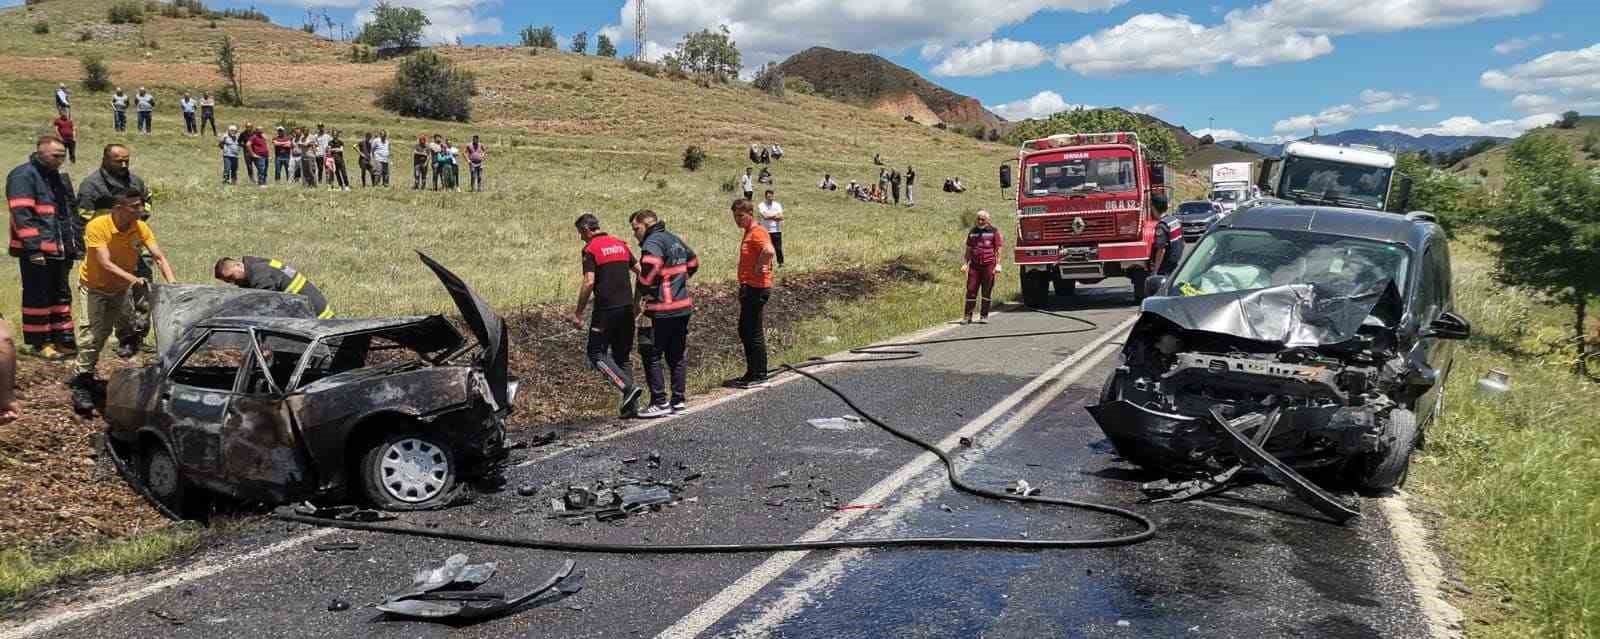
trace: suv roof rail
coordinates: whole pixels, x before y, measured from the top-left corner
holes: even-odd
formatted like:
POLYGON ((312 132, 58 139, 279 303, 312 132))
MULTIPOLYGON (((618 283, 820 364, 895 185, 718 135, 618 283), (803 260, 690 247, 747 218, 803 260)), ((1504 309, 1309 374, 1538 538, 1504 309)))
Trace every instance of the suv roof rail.
POLYGON ((1407 220, 1415 222, 1425 222, 1438 224, 1438 216, 1431 212, 1418 210, 1409 212, 1405 216, 1407 220))

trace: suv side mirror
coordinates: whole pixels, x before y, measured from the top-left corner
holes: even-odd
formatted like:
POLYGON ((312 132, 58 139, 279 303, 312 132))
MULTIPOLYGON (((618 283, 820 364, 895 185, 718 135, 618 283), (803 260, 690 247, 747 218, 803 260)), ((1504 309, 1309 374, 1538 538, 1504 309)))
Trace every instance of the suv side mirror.
POLYGON ((1422 332, 1422 337, 1428 337, 1441 339, 1460 340, 1469 338, 1471 334, 1471 325, 1466 319, 1452 312, 1445 312, 1430 323, 1422 332))
POLYGON ((1012 185, 1012 171, 1010 163, 1002 164, 999 169, 999 181, 1001 189, 1009 189, 1012 185))
POLYGON ((1168 280, 1167 276, 1159 275, 1150 275, 1145 279, 1144 286, 1144 297, 1156 296, 1166 285, 1168 280))

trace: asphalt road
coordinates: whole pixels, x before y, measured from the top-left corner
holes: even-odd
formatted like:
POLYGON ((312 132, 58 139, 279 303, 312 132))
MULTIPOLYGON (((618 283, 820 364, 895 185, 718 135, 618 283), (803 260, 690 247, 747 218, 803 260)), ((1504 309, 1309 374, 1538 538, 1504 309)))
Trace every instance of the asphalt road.
MULTIPOLYGON (((1139 474, 1114 456, 1083 406, 1093 402, 1133 310, 1123 289, 1089 289, 1061 311, 1095 322, 1097 329, 1072 335, 968 342, 929 347, 919 360, 832 368, 820 374, 882 419, 937 442, 963 429, 976 432, 974 445, 957 449, 966 478, 998 488, 1024 478, 1048 495, 1127 506, 1156 520, 1161 530, 1153 542, 1117 549, 1031 551, 944 549, 819 551, 807 553, 672 556, 567 554, 343 531, 315 540, 359 542, 358 551, 316 552, 309 542, 197 578, 73 620, 91 609, 88 598, 33 615, 40 637, 617 637, 650 636, 910 637, 1422 637, 1429 634, 1381 512, 1367 501, 1362 519, 1345 527, 1332 525, 1276 487, 1259 484, 1187 504, 1136 504, 1139 474), (412 573, 457 552, 499 564, 499 573, 483 590, 515 591, 542 580, 569 557, 587 574, 583 591, 504 618, 463 626, 392 620, 364 605, 408 583, 412 573), (334 597, 353 603, 349 611, 326 610, 334 597)), ((1104 514, 985 500, 951 490, 931 456, 870 426, 844 431, 814 429, 807 419, 847 414, 846 407, 814 383, 796 379, 641 429, 618 424, 607 440, 521 452, 532 463, 512 469, 509 486, 539 483, 539 495, 520 498, 513 489, 449 511, 404 516, 404 523, 529 537, 619 543, 786 541, 801 538, 904 535, 1039 538, 1126 534, 1136 528, 1104 514), (551 519, 549 502, 561 486, 633 475, 676 480, 701 473, 682 495, 695 501, 611 523, 551 519), (828 503, 874 507, 832 510, 828 503)), ((1072 322, 1037 313, 1011 312, 984 326, 954 327, 940 338, 1076 328, 1072 322)), ((227 551, 234 554, 301 537, 310 527, 276 522, 247 533, 227 551)), ((130 580, 101 593, 130 592, 143 582, 130 580)))

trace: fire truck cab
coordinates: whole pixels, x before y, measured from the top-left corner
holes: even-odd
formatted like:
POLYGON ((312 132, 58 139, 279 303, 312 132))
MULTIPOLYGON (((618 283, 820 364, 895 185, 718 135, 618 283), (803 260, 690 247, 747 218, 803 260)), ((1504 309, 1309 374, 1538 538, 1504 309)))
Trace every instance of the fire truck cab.
MULTIPOLYGON (((1017 228, 1014 261, 1020 275, 1024 303, 1031 307, 1045 306, 1052 285, 1058 295, 1072 295, 1078 282, 1093 284, 1108 278, 1125 277, 1131 280, 1136 301, 1145 297, 1144 285, 1156 257, 1156 227, 1168 204, 1172 175, 1164 162, 1152 159, 1134 132, 1062 134, 1024 142, 1019 151, 1017 185, 1017 228)), ((1002 188, 1010 188, 1008 171, 1002 171, 1002 188)))

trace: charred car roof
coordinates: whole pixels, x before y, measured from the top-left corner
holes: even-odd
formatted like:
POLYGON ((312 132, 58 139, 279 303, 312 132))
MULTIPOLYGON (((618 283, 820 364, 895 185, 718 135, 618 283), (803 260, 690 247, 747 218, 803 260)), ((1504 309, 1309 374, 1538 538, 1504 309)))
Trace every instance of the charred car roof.
POLYGON ((1239 210, 1217 222, 1215 229, 1225 228, 1300 231, 1340 236, 1404 245, 1417 249, 1425 246, 1428 237, 1439 227, 1433 224, 1414 220, 1400 214, 1338 207, 1269 204, 1239 210))
POLYGON ((255 317, 223 317, 209 319, 195 324, 196 328, 257 330, 303 337, 310 341, 328 340, 351 335, 378 333, 403 345, 427 353, 453 352, 465 345, 466 339, 441 315, 356 319, 318 319, 255 317))

